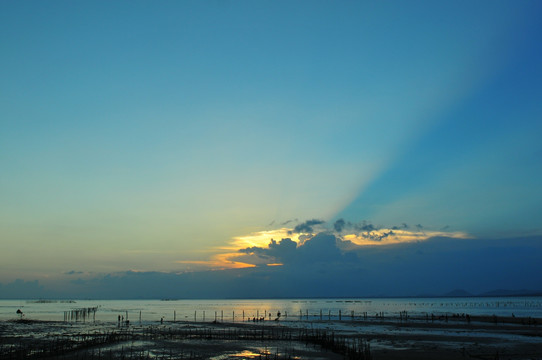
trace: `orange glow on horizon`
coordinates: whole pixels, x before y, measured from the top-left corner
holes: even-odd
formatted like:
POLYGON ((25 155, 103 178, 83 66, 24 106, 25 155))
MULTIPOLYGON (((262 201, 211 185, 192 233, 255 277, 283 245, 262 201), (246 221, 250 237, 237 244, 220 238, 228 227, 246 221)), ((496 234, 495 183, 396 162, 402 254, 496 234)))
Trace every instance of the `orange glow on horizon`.
MULTIPOLYGON (((235 237, 226 245, 210 249, 214 252, 219 251, 220 253, 213 255, 210 260, 188 260, 176 261, 180 264, 195 265, 212 269, 235 269, 256 267, 257 265, 237 260, 235 259, 251 255, 239 252, 239 250, 255 247, 262 248, 267 248, 273 239, 279 242, 285 238, 289 238, 299 244, 299 234, 287 234, 292 229, 286 228, 279 228, 281 229, 268 230, 252 233, 248 235, 235 237)), ((268 264, 263 262, 259 265, 274 266, 282 266, 282 263, 274 263, 268 264)))
POLYGON ((206 267, 217 270, 232 269, 248 268, 253 267, 257 265, 231 260, 243 255, 239 253, 222 253, 214 255, 211 260, 187 260, 177 261, 177 263, 182 264, 189 264, 198 265, 206 267))

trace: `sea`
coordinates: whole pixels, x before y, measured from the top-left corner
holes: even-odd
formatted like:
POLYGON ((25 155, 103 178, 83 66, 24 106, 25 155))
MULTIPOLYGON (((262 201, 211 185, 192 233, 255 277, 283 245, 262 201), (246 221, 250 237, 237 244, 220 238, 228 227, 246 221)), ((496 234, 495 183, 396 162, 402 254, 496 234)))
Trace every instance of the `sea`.
POLYGON ((396 317, 405 312, 410 316, 424 316, 433 314, 436 316, 460 314, 508 316, 542 318, 542 297, 490 297, 438 298, 366 298, 324 299, 273 299, 179 300, 174 299, 140 300, 0 300, 0 321, 21 319, 48 321, 63 321, 72 320, 79 310, 77 321, 116 322, 120 319, 143 323, 154 323, 162 321, 172 321, 203 322, 207 321, 238 322, 264 318, 268 320, 280 317, 280 321, 294 321, 343 320, 377 316, 388 317, 396 317))

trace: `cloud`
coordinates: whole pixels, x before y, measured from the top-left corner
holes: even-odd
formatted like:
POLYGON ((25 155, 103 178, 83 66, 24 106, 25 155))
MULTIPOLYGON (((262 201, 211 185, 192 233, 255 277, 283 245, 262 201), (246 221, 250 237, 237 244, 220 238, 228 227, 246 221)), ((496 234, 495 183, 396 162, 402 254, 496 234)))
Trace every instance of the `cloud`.
POLYGON ((289 232, 290 235, 296 233, 313 233, 314 229, 312 228, 317 225, 324 224, 325 222, 326 221, 315 219, 311 219, 313 220, 308 220, 303 223, 299 224, 294 227, 294 229, 289 232))
POLYGON ((378 232, 370 232, 362 234, 363 237, 370 240, 380 242, 384 239, 388 238, 390 236, 396 235, 395 234, 393 230, 388 230, 390 231, 378 232))
POLYGON ((345 220, 341 218, 334 223, 334 228, 336 232, 341 233, 344 228, 346 224, 345 220))
POLYGON ((64 274, 67 275, 80 275, 85 273, 81 271, 70 270, 72 271, 65 272, 64 274))
POLYGON ((289 224, 293 222, 298 222, 298 219, 296 218, 294 219, 288 220, 282 223, 281 222, 281 226, 284 226, 289 224))
POLYGON ((267 263, 290 262, 295 255, 297 247, 297 243, 293 241, 289 238, 284 238, 278 242, 273 239, 272 238, 266 249, 264 248, 255 246, 248 248, 240 249, 239 252, 243 253, 248 255, 253 254, 265 260, 270 260, 272 261, 267 263))
POLYGON ((334 222, 334 229, 338 234, 344 231, 367 232, 378 230, 378 227, 374 225, 370 222, 363 220, 357 223, 353 223, 349 221, 346 221, 342 217, 334 222))
MULTIPOLYGON (((539 280, 542 276, 542 236, 526 238, 498 239, 461 239, 439 236, 420 241, 373 246, 357 246, 328 233, 319 233, 301 245, 292 240, 269 241, 266 246, 247 247, 237 255, 282 262, 283 266, 259 266, 250 268, 200 271, 182 273, 164 272, 143 272, 129 271, 89 276, 83 281, 73 281, 68 278, 53 291, 43 282, 18 280, 6 285, 0 285, 1 298, 35 298, 44 297, 67 298, 137 299, 142 298, 246 298, 351 296, 349 297, 440 295, 457 288, 476 294, 496 289, 526 289, 541 290, 539 280)), ((385 243, 392 235, 381 240, 385 243)))
MULTIPOLYGON (((337 235, 348 241, 353 241, 361 246, 363 242, 358 240, 362 239, 377 243, 389 238, 394 240, 394 242, 401 242, 401 240, 407 241, 413 238, 412 232, 408 231, 409 227, 406 223, 402 223, 399 225, 395 225, 388 228, 380 226, 377 226, 366 220, 355 223, 340 218, 333 224, 333 229, 337 235), (358 239, 357 241, 353 239, 358 239)), ((421 229, 424 227, 418 224, 415 228, 421 229)), ((419 240, 422 239, 418 236, 414 236, 419 240)), ((430 236, 425 236, 426 240, 430 236)))
POLYGON ((407 243, 427 241, 433 238, 438 237, 457 239, 470 239, 473 237, 468 234, 461 232, 453 232, 431 231, 420 232, 394 228, 390 229, 383 228, 378 230, 346 234, 342 236, 343 240, 349 241, 352 246, 387 246, 407 243))
MULTIPOLYGON (((288 258, 293 254, 298 257, 302 255, 302 252, 313 247, 319 238, 311 241, 315 236, 312 232, 317 232, 335 236, 334 240, 339 250, 344 253, 360 246, 384 246, 407 242, 424 241, 432 237, 440 236, 455 238, 470 238, 468 234, 457 232, 441 232, 432 231, 418 232, 410 229, 406 222, 396 226, 388 227, 377 226, 366 220, 354 223, 341 218, 335 221, 331 230, 327 230, 321 225, 325 223, 323 220, 313 219, 300 224, 294 229, 284 227, 279 229, 274 229, 255 232, 247 235, 234 237, 227 246, 216 248, 217 253, 209 260, 177 261, 185 266, 184 270, 193 271, 199 271, 207 269, 216 269, 239 268, 289 263, 288 258)), ((333 254, 334 247, 327 249, 333 254)))
POLYGON ((40 298, 44 298, 49 296, 49 292, 46 291, 43 285, 40 284, 38 280, 26 281, 21 279, 17 279, 12 282, 4 285, 0 284, 0 298, 5 299, 23 299, 40 298))
POLYGON ((432 237, 439 236, 458 238, 465 238, 470 237, 466 234, 457 232, 454 233, 441 231, 437 232, 433 231, 423 231, 424 227, 420 224, 414 226, 415 230, 411 230, 408 224, 404 222, 398 225, 387 227, 379 225, 375 225, 369 221, 365 220, 354 223, 340 218, 333 224, 333 230, 337 236, 346 242, 347 246, 341 245, 343 249, 356 245, 375 245, 384 244, 389 245, 403 242, 420 241, 426 240, 432 237))
POLYGON ((275 263, 292 266, 303 267, 309 264, 319 263, 346 262, 352 261, 355 256, 354 254, 345 254, 337 244, 342 241, 329 233, 322 232, 302 242, 297 243, 289 238, 283 238, 278 242, 272 239, 266 247, 260 247, 256 246, 240 249, 239 252, 247 256, 237 257, 235 260, 250 263, 256 265, 275 263))
POLYGON ((402 225, 396 226, 392 226, 391 229, 394 230, 404 229, 408 229, 410 227, 405 223, 400 224, 402 225))
POLYGON ((354 226, 356 230, 361 231, 372 231, 377 230, 377 226, 376 228, 373 224, 369 223, 364 220, 361 223, 357 224, 354 226))
POLYGON ((326 231, 321 225, 326 223, 322 220, 314 219, 306 221, 298 225, 294 229, 284 228, 260 231, 243 236, 234 237, 228 246, 217 248, 218 252, 211 260, 189 261, 181 261, 177 262, 188 266, 185 270, 196 271, 194 270, 238 268, 291 263, 290 258, 294 256, 298 257, 315 246, 323 234, 334 235, 333 242, 337 244, 328 248, 329 254, 333 254, 337 248, 343 253, 360 246, 375 246, 399 244, 405 242, 423 241, 436 236, 441 236, 457 238, 468 238, 469 236, 463 233, 428 232, 417 232, 409 229, 408 225, 404 223, 389 228, 375 225, 367 220, 363 220, 355 223, 341 219, 336 220, 331 230, 326 231), (313 232, 320 230, 319 237, 314 236, 313 232))
POLYGON ((328 263, 352 262, 357 257, 352 253, 349 254, 342 251, 339 245, 342 241, 333 235, 323 232, 316 235, 304 243, 304 245, 299 247, 299 256, 295 258, 298 263, 309 263, 313 262, 328 263))

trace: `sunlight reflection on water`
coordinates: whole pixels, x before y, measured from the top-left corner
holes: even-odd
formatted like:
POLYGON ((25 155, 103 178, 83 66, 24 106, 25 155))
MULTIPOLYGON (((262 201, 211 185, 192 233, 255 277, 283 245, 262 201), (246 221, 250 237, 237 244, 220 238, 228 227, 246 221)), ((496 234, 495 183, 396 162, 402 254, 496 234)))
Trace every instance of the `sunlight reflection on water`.
POLYGON ((265 353, 257 353, 250 350, 242 350, 244 351, 232 353, 219 355, 219 356, 209 358, 212 360, 218 360, 237 359, 241 358, 244 359, 251 359, 258 358, 262 355, 269 355, 269 352, 265 353))

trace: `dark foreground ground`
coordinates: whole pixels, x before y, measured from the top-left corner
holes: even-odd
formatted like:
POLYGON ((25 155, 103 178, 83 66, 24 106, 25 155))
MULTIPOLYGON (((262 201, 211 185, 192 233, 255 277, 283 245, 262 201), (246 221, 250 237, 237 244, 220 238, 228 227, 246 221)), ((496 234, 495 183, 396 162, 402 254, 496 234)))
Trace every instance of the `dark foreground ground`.
POLYGON ((112 323, 74 323, 19 320, 0 322, 0 359, 213 359, 217 360, 238 359, 405 359, 542 359, 542 319, 532 319, 483 317, 474 318, 453 317, 436 319, 420 318, 394 318, 357 321, 312 321, 221 323, 193 323, 181 322, 157 324, 132 324, 128 327, 112 323))

